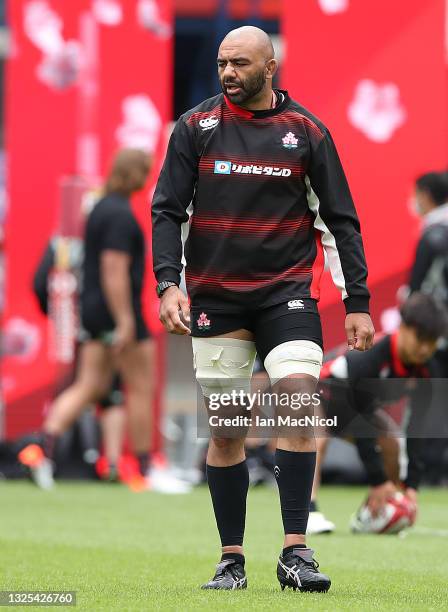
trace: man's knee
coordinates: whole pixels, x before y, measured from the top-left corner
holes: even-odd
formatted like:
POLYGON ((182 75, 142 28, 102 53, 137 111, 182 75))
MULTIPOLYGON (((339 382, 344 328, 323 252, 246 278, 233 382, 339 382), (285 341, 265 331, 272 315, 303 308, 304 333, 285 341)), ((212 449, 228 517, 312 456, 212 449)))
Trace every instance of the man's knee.
POLYGON ((215 450, 224 454, 232 453, 240 449, 244 446, 244 439, 238 438, 228 438, 215 436, 211 436, 211 445, 215 447, 215 450))
POLYGON ((319 398, 316 392, 316 387, 322 362, 322 349, 314 342, 302 340, 296 340, 280 344, 269 352, 264 362, 267 371, 277 398, 276 407, 277 416, 279 421, 278 432, 279 437, 287 437, 296 442, 291 444, 291 450, 307 450, 310 446, 314 446, 314 440, 310 441, 314 436, 314 423, 310 420, 314 415, 314 410, 319 406, 319 398))
MULTIPOLYGON (((288 395, 293 399, 302 395, 311 394, 315 391, 317 384, 317 379, 305 374, 297 374, 284 377, 276 382, 274 388, 277 394, 283 394, 288 395)), ((310 404, 312 403, 312 399, 310 396, 310 404)))

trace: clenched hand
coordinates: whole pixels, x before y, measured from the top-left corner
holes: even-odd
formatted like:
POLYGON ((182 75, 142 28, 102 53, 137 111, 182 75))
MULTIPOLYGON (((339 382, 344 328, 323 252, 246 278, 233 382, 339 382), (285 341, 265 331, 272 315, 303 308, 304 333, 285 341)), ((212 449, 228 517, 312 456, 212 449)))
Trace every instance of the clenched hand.
POLYGON ((188 323, 190 320, 190 315, 188 299, 182 291, 177 286, 172 286, 165 290, 160 300, 159 317, 160 320, 168 332, 181 335, 186 335, 190 334, 190 330, 182 321, 179 313, 181 312, 184 320, 188 323))
POLYGON ((354 350, 364 351, 372 347, 375 332, 373 324, 369 314, 365 313, 351 313, 346 315, 345 326, 349 350, 354 350))

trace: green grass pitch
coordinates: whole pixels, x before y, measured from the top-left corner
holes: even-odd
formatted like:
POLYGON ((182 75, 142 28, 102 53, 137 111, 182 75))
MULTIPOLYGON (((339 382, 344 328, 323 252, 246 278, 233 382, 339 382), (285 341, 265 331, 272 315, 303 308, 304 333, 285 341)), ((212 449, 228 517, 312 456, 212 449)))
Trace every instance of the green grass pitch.
POLYGON ((233 610, 342 610, 346 611, 387 610, 448 610, 448 492, 444 490, 426 490, 421 493, 420 515, 417 528, 404 537, 384 536, 352 536, 347 526, 349 516, 361 500, 364 489, 323 487, 321 507, 338 526, 337 534, 309 538, 323 570, 331 576, 333 584, 328 594, 303 594, 289 590, 281 592, 275 575, 276 559, 281 547, 282 533, 276 489, 256 489, 249 492, 246 544, 247 591, 233 592, 200 591, 200 584, 210 578, 219 555, 218 541, 208 491, 204 486, 185 496, 167 496, 151 493, 133 494, 123 487, 103 484, 59 483, 54 491, 45 493, 24 482, 0 483, 0 590, 77 590, 77 610, 223 610, 231 606, 233 610))

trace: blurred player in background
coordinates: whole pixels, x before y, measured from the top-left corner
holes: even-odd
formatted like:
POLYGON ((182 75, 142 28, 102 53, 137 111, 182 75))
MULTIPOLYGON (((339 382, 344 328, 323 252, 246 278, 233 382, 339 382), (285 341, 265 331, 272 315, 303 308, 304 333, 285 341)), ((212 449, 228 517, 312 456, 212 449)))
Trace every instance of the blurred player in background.
POLYGON ((423 225, 422 234, 417 246, 415 257, 410 275, 409 288, 411 292, 418 291, 423 291, 430 294, 448 304, 448 172, 432 172, 417 178, 415 186, 415 199, 417 211, 422 217, 423 225))
MULTIPOLYGON (((109 481, 118 481, 118 465, 123 449, 123 444, 127 422, 126 414, 124 408, 124 400, 120 378, 117 374, 114 378, 109 393, 98 402, 101 407, 100 420, 105 460, 101 474, 102 478, 109 481)), ((41 311, 45 316, 49 316, 49 275, 55 264, 55 256, 57 249, 58 237, 54 237, 49 243, 40 261, 33 280, 33 289, 41 311)), ((77 245, 70 255, 70 268, 77 278, 80 286, 82 279, 81 269, 83 264, 84 251, 83 243, 77 245)), ((65 377, 58 385, 60 392, 73 382, 74 372, 70 372, 68 381, 65 377)), ((75 350, 75 361, 77 356, 78 346, 75 350)), ((25 452, 21 457, 27 456, 25 452)))
MULTIPOLYGON (((322 361, 322 334, 317 305, 325 244, 335 283, 340 287, 347 312, 346 329, 349 347, 363 351, 371 346, 374 331, 369 313, 369 294, 366 284, 367 271, 358 221, 345 176, 330 134, 320 121, 281 90, 272 90, 272 80, 278 67, 269 35, 257 28, 248 26, 230 32, 221 43, 217 61, 222 93, 182 115, 175 127, 153 201, 153 261, 160 299, 160 318, 169 332, 189 335, 190 308, 187 298, 179 288, 182 265, 181 225, 189 220, 190 203, 192 215, 185 252, 187 289, 191 300, 191 328, 196 375, 207 403, 213 393, 249 392, 255 356, 258 350, 277 394, 314 393, 322 361)), ((319 570, 305 539, 316 456, 313 432, 290 429, 278 438, 275 465, 285 536, 276 574, 283 590, 286 586, 303 591, 328 591, 331 580, 319 570)), ((214 431, 210 441, 207 459, 207 477, 222 547, 222 556, 214 577, 202 588, 235 590, 247 587, 243 549, 248 473, 244 450, 245 431, 214 431)))
MULTIPOLYGON (((438 340, 447 333, 447 318, 444 308, 431 297, 420 293, 413 293, 401 307, 401 322, 398 330, 392 335, 385 335, 366 353, 350 352, 325 364, 323 375, 323 406, 328 417, 338 416, 338 429, 327 433, 339 435, 353 441, 356 445, 367 474, 369 486, 367 505, 374 517, 397 492, 397 487, 403 490, 410 503, 417 509, 417 493, 424 469, 422 456, 428 424, 435 430, 435 423, 429 423, 432 384, 429 380, 440 376, 437 362, 434 358, 438 340), (409 412, 404 433, 380 406, 389 405, 405 397, 409 398, 409 412), (399 450, 398 439, 405 435, 408 461, 407 475, 403 482, 399 482, 399 450)), ((320 474, 320 468, 315 475, 309 526, 309 533, 323 533, 333 531, 334 525, 318 512, 317 502, 320 474)), ((328 438, 318 438, 320 466, 328 443, 328 438)))
MULTIPOLYGON (((417 247, 409 281, 409 292, 422 291, 437 298, 448 308, 448 172, 431 172, 421 176, 416 180, 414 197, 417 211, 422 216, 422 233, 417 247)), ((448 414, 446 408, 446 396, 442 393, 436 397, 432 407, 432 418, 438 420, 440 424, 440 437, 428 440, 426 447, 425 460, 427 465, 428 479, 432 484, 440 484, 443 472, 443 456, 447 447, 448 429, 448 414)), ((448 378, 448 350, 446 341, 438 347, 435 358, 438 363, 441 377, 448 378)))
MULTIPOLYGON (((109 391, 115 371, 119 373, 125 387, 129 418, 131 447, 138 460, 141 477, 147 478, 150 488, 167 492, 186 492, 178 490, 172 491, 173 482, 154 471, 150 473, 150 459, 149 455, 151 404, 153 392, 153 344, 143 317, 141 299, 144 275, 145 245, 143 233, 131 209, 130 196, 144 187, 150 167, 150 159, 145 152, 130 149, 120 151, 115 158, 105 186, 105 195, 96 205, 87 220, 84 243, 84 257, 82 270, 81 317, 84 339, 80 347, 75 381, 53 403, 42 429, 43 466, 51 460, 56 439, 64 433, 88 405, 103 398, 109 391)), ((185 486, 176 480, 176 488, 185 486)))

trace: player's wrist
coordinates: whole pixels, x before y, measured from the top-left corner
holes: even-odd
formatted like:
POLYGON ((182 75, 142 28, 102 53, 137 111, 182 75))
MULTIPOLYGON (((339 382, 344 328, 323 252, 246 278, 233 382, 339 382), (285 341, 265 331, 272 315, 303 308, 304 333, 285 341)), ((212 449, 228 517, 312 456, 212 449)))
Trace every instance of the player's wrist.
POLYGON ((346 314, 361 313, 370 314, 369 307, 370 296, 348 296, 344 301, 344 305, 346 310, 346 314))
POLYGON ((158 297, 161 298, 167 293, 172 291, 173 289, 177 290, 178 289, 178 285, 173 281, 163 281, 159 283, 158 283, 156 287, 156 292, 158 297))

